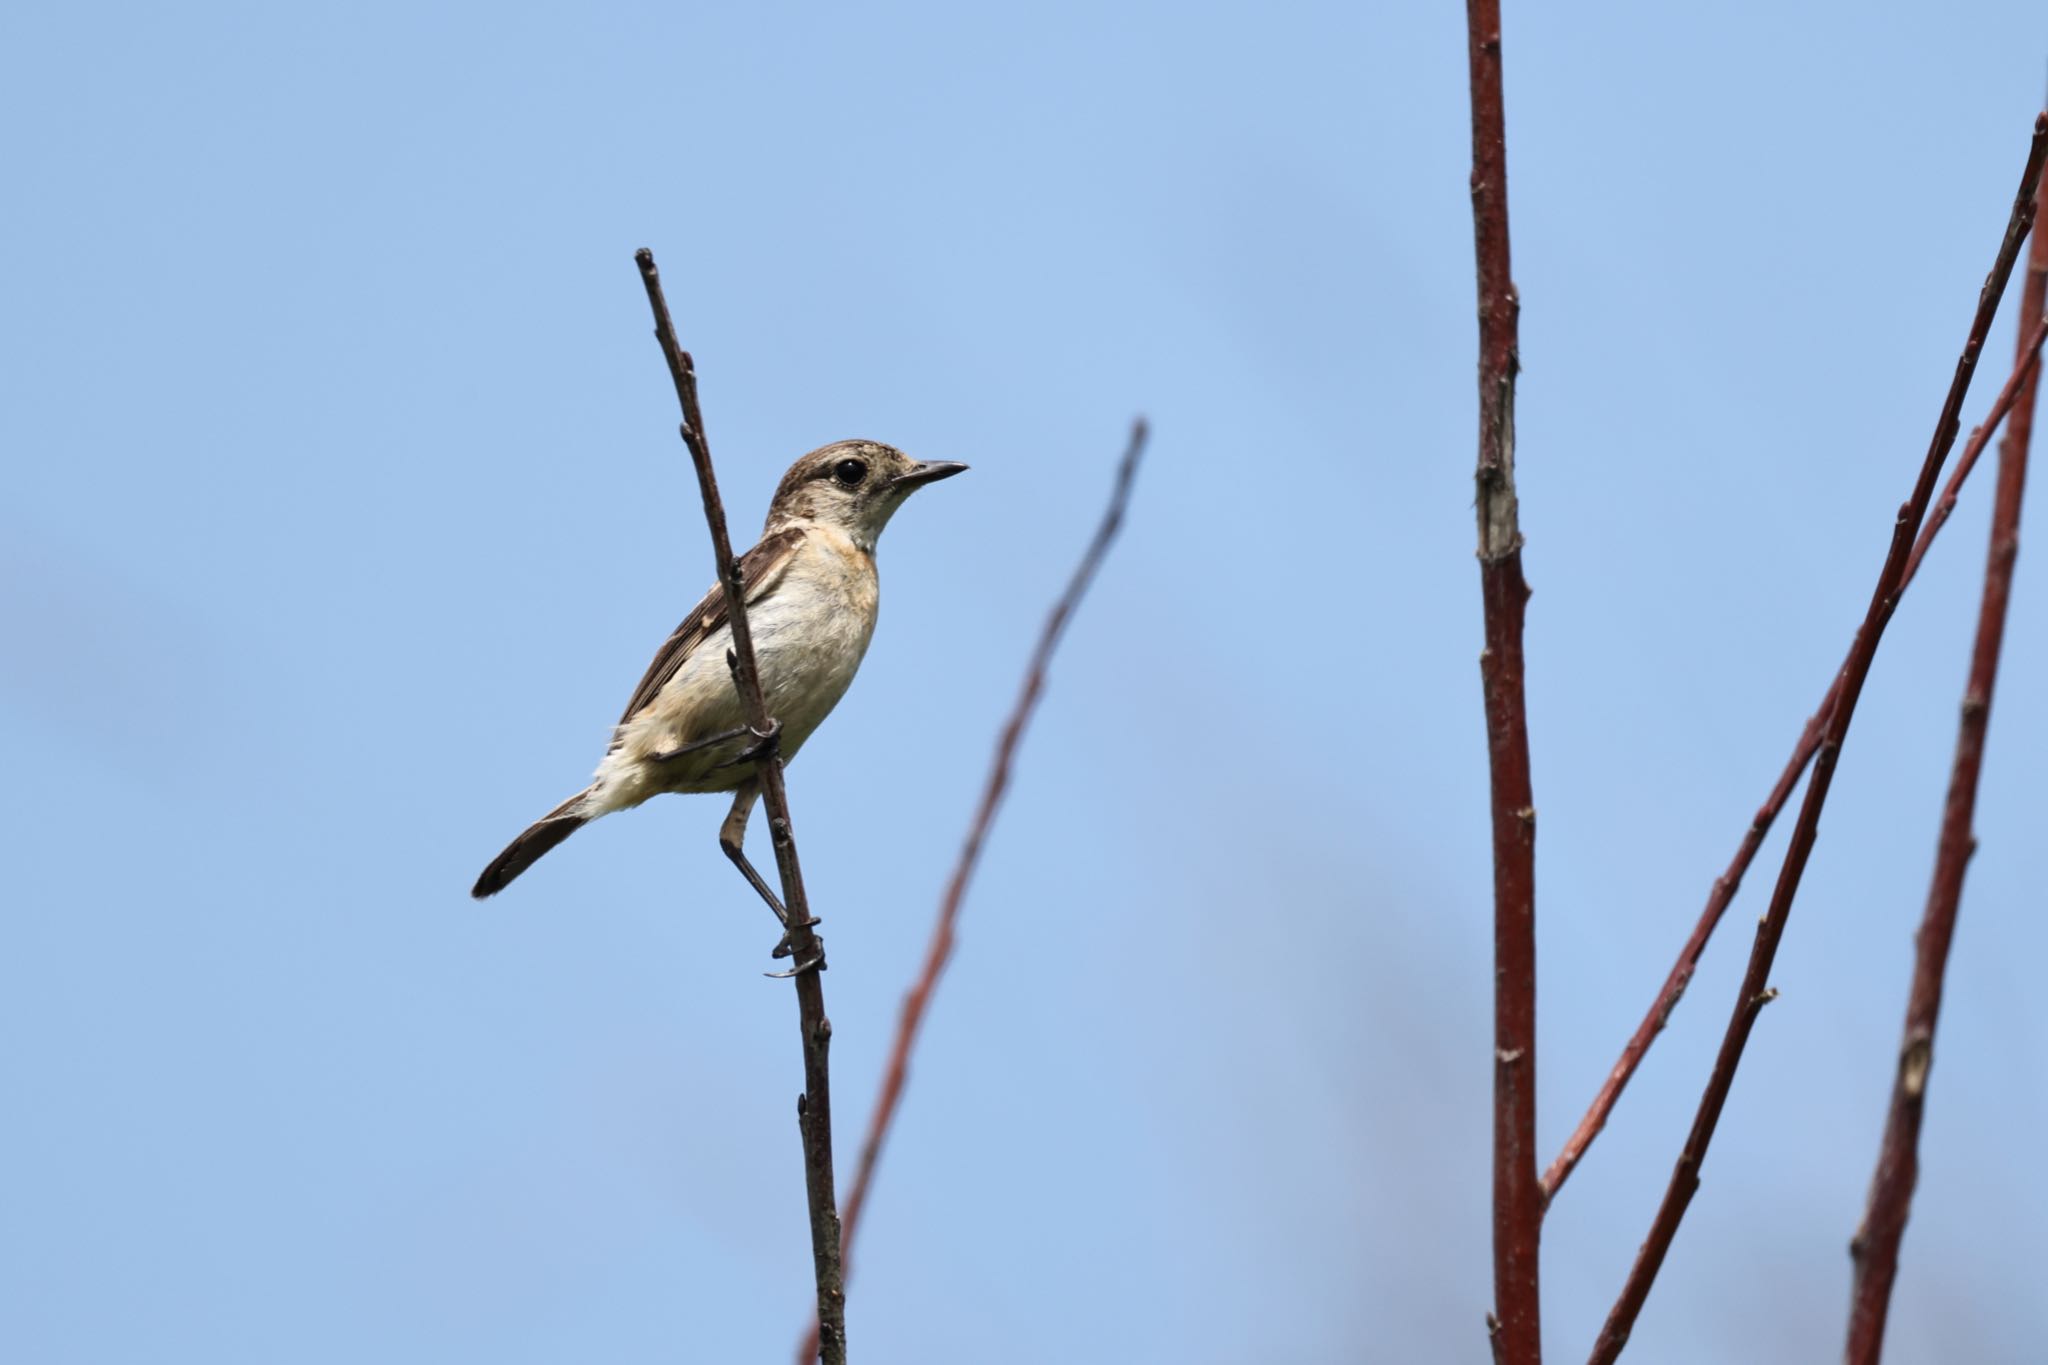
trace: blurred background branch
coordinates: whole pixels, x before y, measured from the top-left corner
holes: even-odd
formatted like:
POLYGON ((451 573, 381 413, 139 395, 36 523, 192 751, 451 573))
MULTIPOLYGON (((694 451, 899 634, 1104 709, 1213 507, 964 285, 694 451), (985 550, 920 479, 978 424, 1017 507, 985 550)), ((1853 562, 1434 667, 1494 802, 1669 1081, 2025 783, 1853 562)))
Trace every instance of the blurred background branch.
MULTIPOLYGON (((906 1081, 910 1056, 935 989, 954 949, 954 924, 1008 786, 1013 760, 1042 694, 1053 655, 1122 525, 1136 473, 1148 439, 1148 425, 1142 416, 1133 422, 1127 446, 1118 466, 1110 498, 1090 542, 1046 620, 1026 669, 1023 684, 1000 735, 975 815, 940 902, 921 971, 904 998, 894 1040, 843 1211, 842 1258, 850 1268, 852 1246, 879 1158, 896 1114, 906 1081)), ((817 1359, 818 1325, 814 1319, 798 1349, 797 1362, 806 1365, 817 1359)))

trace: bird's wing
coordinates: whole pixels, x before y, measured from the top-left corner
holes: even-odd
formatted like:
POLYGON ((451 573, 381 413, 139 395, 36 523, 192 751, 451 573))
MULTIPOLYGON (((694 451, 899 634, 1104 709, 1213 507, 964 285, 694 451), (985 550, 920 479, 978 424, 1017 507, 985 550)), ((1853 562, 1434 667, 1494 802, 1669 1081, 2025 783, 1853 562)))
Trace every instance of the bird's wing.
MULTIPOLYGON (((729 620, 723 588, 713 587, 660 648, 630 699, 620 720, 621 726, 648 705, 702 643, 729 620)), ((766 536, 738 560, 743 599, 751 606, 768 593, 789 565, 805 534, 801 527, 789 527, 766 536)))

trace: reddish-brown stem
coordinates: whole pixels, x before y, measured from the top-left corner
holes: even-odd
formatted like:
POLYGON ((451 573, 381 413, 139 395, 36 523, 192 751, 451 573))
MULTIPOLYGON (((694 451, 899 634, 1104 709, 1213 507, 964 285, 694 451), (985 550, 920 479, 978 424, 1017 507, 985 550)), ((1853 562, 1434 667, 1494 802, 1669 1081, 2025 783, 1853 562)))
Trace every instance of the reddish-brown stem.
POLYGON ((1813 768, 1766 915, 1759 927, 1732 1014, 1690 1130, 1653 1223, 1589 1358, 1598 1365, 1615 1360, 1625 1345, 1699 1181, 1699 1172, 1757 1014, 1776 995, 1766 982, 1818 831, 1818 824, 1854 711, 1884 630, 1895 608, 1910 552, 1959 427, 1959 415, 1977 359, 2034 214, 2034 193, 2048 148, 2048 112, 2037 119, 2025 169, 1992 271, 1981 291, 1976 312, 1912 494, 1901 508, 1863 621, 1842 672, 1837 697, 1824 722, 1813 768))
POLYGON ((1476 502, 1485 645, 1480 661, 1490 775, 1495 938, 1495 1021, 1492 1189, 1494 1312, 1488 1317, 1494 1358, 1503 1365, 1536 1365, 1540 1360, 1539 1244, 1543 1206, 1535 1149, 1536 1086, 1534 865, 1535 813, 1531 785, 1524 678, 1523 627, 1528 590, 1523 574, 1514 464, 1514 397, 1518 367, 1518 301, 1511 275, 1499 0, 1468 0, 1468 45, 1473 157, 1471 184, 1477 281, 1479 413, 1476 502))
MULTIPOLYGON (((779 751, 765 743, 754 761, 789 919, 788 938, 796 964, 817 962, 820 968, 795 972, 806 1083, 797 1105, 813 1251, 815 1293, 825 1365, 844 1365, 846 1356, 839 1218, 834 1195, 828 1059, 832 1026, 825 1012, 821 987, 822 949, 814 933, 791 825, 779 751)), ((748 723, 758 735, 775 733, 758 674, 740 574, 732 549, 703 425, 692 358, 679 345, 652 253, 643 248, 635 256, 655 320, 657 337, 670 370, 684 418, 680 431, 696 472, 730 622, 734 676, 748 723)))
MULTIPOLYGON (((953 951, 955 925, 969 885, 1008 786, 1014 757, 1042 696, 1051 660, 1073 615, 1095 577, 1121 527, 1139 463, 1148 439, 1148 424, 1140 417, 1133 424, 1127 446, 1118 466, 1110 498, 1089 543, 1043 625, 1015 703, 1001 731, 978 806, 939 905, 922 968, 903 999, 897 1030, 843 1211, 842 1260, 850 1274, 852 1244, 880 1156, 902 1097, 911 1053, 934 992, 953 951)), ((814 1319, 798 1349, 797 1365, 810 1365, 817 1357, 818 1327, 814 1319)))
POLYGON ((2048 335, 2048 317, 2027 313, 2027 302, 2035 280, 2035 266, 2041 247, 2037 239, 2031 248, 2029 271, 2023 289, 2015 365, 1981 424, 1972 433, 1932 509, 1910 555, 1901 589, 1910 584, 1936 535, 1954 511, 1961 488, 2008 414, 2025 407, 2029 435, 2032 419, 2034 373, 2048 335))
POLYGON ((2036 232, 2020 301, 2019 363, 2029 375, 2001 444, 1980 610, 1930 889, 1920 928, 1893 1093, 1863 1223, 1851 1245, 1855 1272, 1845 1354, 1846 1365, 1878 1365, 1900 1247, 1918 1174, 1917 1146, 1949 951, 1953 937, 1967 865, 1975 849, 1973 817, 2018 548, 2018 536, 2039 369, 2029 362, 2029 336, 2037 349, 2048 291, 2048 233, 2036 232))
MULTIPOLYGON (((1823 723, 1840 692, 1840 668, 1807 722, 1773 788, 1751 821, 1732 860, 1712 886, 1706 905, 1657 994, 1593 1100, 1542 1179, 1546 1203, 1565 1182, 1605 1124, 1622 1093, 1685 992, 1704 949, 1775 820, 1792 794, 1819 744, 1823 723)), ((1931 544, 1953 510, 1962 486, 1991 438, 2027 388, 2048 334, 2048 319, 2021 330, 2019 358, 1981 424, 1972 433, 1915 542, 1896 595, 1904 596, 1931 544)))

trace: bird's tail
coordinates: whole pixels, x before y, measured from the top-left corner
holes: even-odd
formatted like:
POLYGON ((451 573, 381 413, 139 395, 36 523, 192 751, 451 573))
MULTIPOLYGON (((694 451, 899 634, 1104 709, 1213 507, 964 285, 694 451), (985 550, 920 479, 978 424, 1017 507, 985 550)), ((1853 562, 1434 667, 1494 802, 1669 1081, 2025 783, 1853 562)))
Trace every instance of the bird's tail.
POLYGON ((594 788, 587 788, 559 805, 516 837, 483 871, 472 890, 472 897, 482 899, 501 891, 536 861, 565 840, 593 817, 585 812, 594 788))

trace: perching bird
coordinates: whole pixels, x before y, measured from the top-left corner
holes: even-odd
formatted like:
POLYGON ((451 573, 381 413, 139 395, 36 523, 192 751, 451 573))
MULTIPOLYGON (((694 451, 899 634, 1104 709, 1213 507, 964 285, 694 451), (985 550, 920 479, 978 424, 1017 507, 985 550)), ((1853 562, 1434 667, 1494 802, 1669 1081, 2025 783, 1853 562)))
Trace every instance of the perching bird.
MULTIPOLYGON (((761 540, 737 561, 760 679, 783 755, 791 758, 844 695, 870 643, 878 612, 877 538, 893 514, 916 488, 965 470, 963 463, 915 461, 889 445, 857 440, 834 443, 806 454, 789 469, 775 492, 761 540)), ((750 756, 758 737, 749 730, 728 659, 730 629, 722 588, 714 587, 666 640, 630 699, 592 783, 521 833, 484 870, 471 892, 477 899, 493 895, 591 819, 638 805, 660 792, 736 792, 720 833, 720 846, 774 904, 740 850, 758 788, 750 756)))

